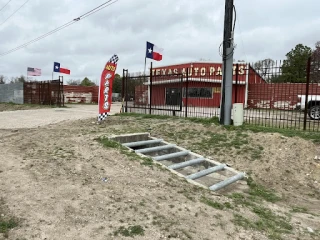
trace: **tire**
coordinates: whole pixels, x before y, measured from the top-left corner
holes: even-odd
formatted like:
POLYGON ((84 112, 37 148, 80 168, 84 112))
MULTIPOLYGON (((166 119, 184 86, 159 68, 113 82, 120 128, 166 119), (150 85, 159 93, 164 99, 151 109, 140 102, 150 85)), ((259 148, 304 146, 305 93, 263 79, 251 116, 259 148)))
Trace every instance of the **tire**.
POLYGON ((320 105, 314 105, 316 106, 311 106, 309 112, 309 117, 314 120, 320 120, 320 105))

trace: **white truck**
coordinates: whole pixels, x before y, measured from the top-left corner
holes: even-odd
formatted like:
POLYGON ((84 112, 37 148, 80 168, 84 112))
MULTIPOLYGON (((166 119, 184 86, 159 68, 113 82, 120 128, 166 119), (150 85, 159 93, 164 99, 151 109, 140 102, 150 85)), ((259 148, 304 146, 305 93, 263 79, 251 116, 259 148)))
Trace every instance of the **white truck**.
MULTIPOLYGON (((320 120, 320 95, 308 95, 308 100, 307 104, 308 114, 311 119, 316 120, 320 120)), ((297 103, 297 108, 302 110, 306 109, 305 108, 306 95, 298 95, 298 97, 300 100, 301 101, 297 103)))

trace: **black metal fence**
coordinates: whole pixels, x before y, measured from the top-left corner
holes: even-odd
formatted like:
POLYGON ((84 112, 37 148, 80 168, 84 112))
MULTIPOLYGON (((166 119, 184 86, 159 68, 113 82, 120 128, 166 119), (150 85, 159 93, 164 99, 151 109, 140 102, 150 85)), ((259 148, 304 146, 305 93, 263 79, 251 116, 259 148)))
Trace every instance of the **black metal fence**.
MULTIPOLYGON (((275 62, 271 60, 267 60, 253 64, 239 63, 235 64, 233 70, 233 103, 242 103, 244 110, 244 121, 251 124, 281 128, 286 128, 316 131, 320 131, 320 72, 319 61, 316 56, 312 56, 304 65, 292 67, 286 62, 275 62)), ((221 86, 222 76, 221 64, 199 62, 177 66, 172 69, 169 67, 150 69, 150 74, 132 74, 124 70, 122 91, 125 102, 125 111, 146 114, 169 115, 183 117, 197 117, 204 118, 219 117, 220 113, 221 86)))

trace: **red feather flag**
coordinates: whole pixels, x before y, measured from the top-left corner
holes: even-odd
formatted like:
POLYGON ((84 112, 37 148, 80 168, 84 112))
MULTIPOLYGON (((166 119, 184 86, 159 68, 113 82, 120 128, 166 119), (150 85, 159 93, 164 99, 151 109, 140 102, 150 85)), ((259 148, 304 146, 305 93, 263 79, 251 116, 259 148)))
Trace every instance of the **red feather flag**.
POLYGON ((119 59, 117 55, 113 55, 109 61, 106 64, 103 70, 101 77, 99 88, 99 98, 98 102, 99 106, 99 111, 98 120, 99 122, 106 119, 106 118, 109 114, 111 108, 112 100, 112 91, 113 81, 115 77, 116 67, 117 69, 117 63, 119 59))

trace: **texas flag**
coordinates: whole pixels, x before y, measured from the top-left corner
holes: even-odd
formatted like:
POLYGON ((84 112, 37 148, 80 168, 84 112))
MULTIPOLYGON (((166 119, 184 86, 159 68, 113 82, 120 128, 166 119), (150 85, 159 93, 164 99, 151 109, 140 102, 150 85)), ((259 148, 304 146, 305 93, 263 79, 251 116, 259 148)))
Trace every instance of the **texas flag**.
POLYGON ((146 53, 146 58, 150 58, 157 61, 161 61, 162 59, 162 55, 163 49, 153 44, 154 43, 147 42, 146 53))
POLYGON ((70 74, 70 70, 65 68, 61 68, 60 65, 60 63, 56 62, 54 62, 54 66, 53 71, 56 72, 67 74, 70 74))

